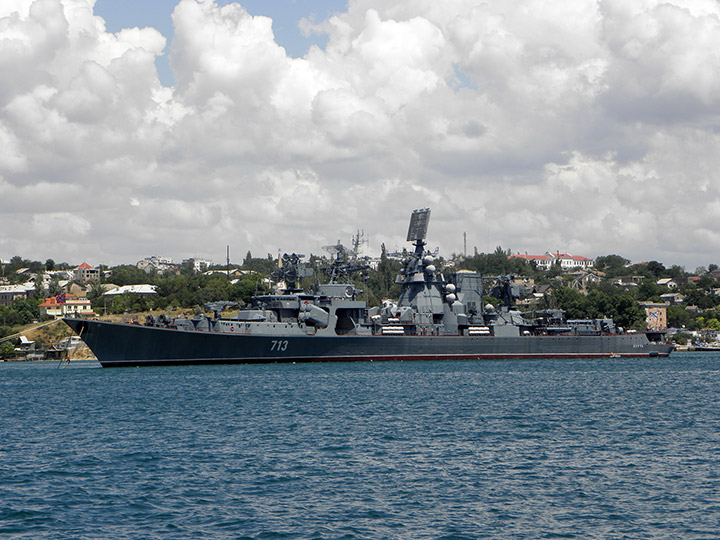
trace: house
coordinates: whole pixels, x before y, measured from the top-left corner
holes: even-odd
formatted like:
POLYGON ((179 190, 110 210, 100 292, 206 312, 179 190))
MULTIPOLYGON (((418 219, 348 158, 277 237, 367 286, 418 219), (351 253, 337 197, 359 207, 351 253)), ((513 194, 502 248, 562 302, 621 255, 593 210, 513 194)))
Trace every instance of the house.
POLYGON ((26 285, 4 285, 0 287, 0 305, 12 305, 15 300, 28 298, 28 289, 26 285))
POLYGON ((25 354, 36 350, 36 342, 28 339, 25 335, 21 335, 17 341, 15 349, 14 349, 16 353, 25 353, 25 354))
POLYGON ((674 289, 677 288, 677 283, 671 278, 663 278, 656 281, 656 284, 660 286, 666 287, 670 289, 674 289))
POLYGON ((644 276, 638 275, 631 276, 624 276, 616 278, 613 282, 613 284, 622 287, 628 288, 633 287, 637 287, 645 279, 644 276))
POLYGON ((107 291, 102 295, 105 297, 112 298, 124 294, 150 295, 157 294, 155 285, 142 284, 140 285, 129 285, 116 287, 107 291))
POLYGON ((547 253, 553 260, 553 264, 559 263, 562 269, 581 268, 585 269, 591 267, 593 264, 593 260, 587 257, 565 253, 554 253, 556 254, 547 253))
POLYGON ((593 259, 582 256, 556 252, 556 253, 547 252, 543 255, 535 255, 521 254, 509 255, 509 259, 513 258, 522 259, 530 262, 534 262, 538 268, 547 270, 558 263, 561 269, 566 270, 578 267, 584 269, 591 267, 593 264, 593 259))
POLYGON ((182 265, 186 265, 191 266, 194 272, 203 272, 209 269, 213 265, 212 261, 196 258, 190 258, 182 261, 182 265))
POLYGON ((666 302, 671 305, 677 305, 681 304, 684 300, 685 296, 679 293, 669 293, 660 295, 660 299, 664 302, 666 302))
POLYGON ((42 288, 47 289, 55 282, 57 286, 64 289, 74 278, 74 271, 65 270, 61 271, 52 271, 43 273, 35 277, 34 282, 42 288))
POLYGON ((573 288, 577 290, 582 291, 586 290, 590 284, 596 284, 600 282, 601 278, 596 274, 586 271, 581 271, 573 274, 569 274, 574 278, 570 285, 573 288))
POLYGON ((203 275, 209 276, 218 274, 222 275, 240 277, 238 276, 243 276, 251 273, 255 273, 255 272, 238 269, 224 270, 216 269, 214 270, 208 270, 203 273, 203 275))
POLYGON ((81 285, 76 284, 78 283, 70 283, 65 290, 73 295, 77 298, 87 298, 88 287, 81 285))
POLYGON ((99 278, 99 271, 84 261, 82 264, 77 267, 73 270, 73 279, 81 283, 83 283, 95 279, 99 278))
POLYGON ((56 318, 70 316, 90 316, 95 315, 92 309, 91 302, 86 299, 80 299, 69 293, 46 298, 44 302, 39 305, 41 314, 51 316, 56 318))
POLYGON ((177 266, 171 259, 166 257, 152 256, 137 262, 136 267, 144 271, 149 274, 153 272, 162 273, 177 271, 177 266))
POLYGON ((548 270, 551 266, 553 262, 551 258, 547 255, 537 255, 519 254, 515 254, 508 257, 510 259, 523 259, 529 263, 531 262, 535 263, 536 267, 540 269, 548 270))

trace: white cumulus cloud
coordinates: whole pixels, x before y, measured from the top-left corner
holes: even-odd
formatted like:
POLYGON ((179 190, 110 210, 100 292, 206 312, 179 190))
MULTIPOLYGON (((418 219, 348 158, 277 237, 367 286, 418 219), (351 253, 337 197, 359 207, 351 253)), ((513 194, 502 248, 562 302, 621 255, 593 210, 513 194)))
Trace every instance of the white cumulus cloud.
POLYGON ((430 244, 448 254, 461 251, 464 232, 471 247, 491 251, 498 245, 517 252, 569 251, 591 257, 615 252, 635 260, 654 259, 691 268, 716 262, 720 231, 715 225, 720 206, 718 118, 720 103, 720 7, 714 0, 524 0, 427 0, 350 0, 345 11, 323 21, 302 21, 305 30, 327 34, 326 47, 313 46, 304 58, 291 58, 277 42, 270 18, 250 15, 240 2, 219 5, 213 0, 178 0, 172 16, 175 32, 171 44, 154 28, 127 28, 112 34, 94 11, 94 0, 4 0, 0 5, 0 244, 3 256, 119 264, 157 253, 180 259, 193 255, 221 259, 228 244, 234 253, 319 252, 321 246, 345 240, 359 227, 371 237, 370 252, 403 247, 408 215, 413 208, 431 206, 430 244), (165 88, 158 79, 154 60, 168 50, 176 84, 165 88))

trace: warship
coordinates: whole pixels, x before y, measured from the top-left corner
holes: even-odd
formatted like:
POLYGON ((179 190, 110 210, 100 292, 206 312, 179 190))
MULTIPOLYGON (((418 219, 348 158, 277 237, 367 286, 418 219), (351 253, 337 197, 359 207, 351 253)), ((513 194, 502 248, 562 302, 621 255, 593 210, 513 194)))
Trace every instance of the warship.
POLYGON ((623 331, 610 319, 566 320, 562 311, 556 309, 524 314, 512 306, 513 288, 510 277, 501 278, 489 293, 506 301, 498 307, 483 303, 483 280, 481 274, 464 271, 444 272, 436 266, 436 255, 425 248, 430 209, 413 210, 407 237, 415 251, 405 251, 397 281, 402 288, 397 302, 384 301, 382 306, 368 307, 348 277, 362 266, 348 264, 338 256, 329 271, 329 281, 308 291, 296 288, 296 280, 312 274, 297 255, 284 255, 280 276, 288 285, 282 294, 256 295, 249 306, 241 307, 232 318, 221 315, 231 304, 223 302, 206 305, 215 314, 190 317, 148 316, 144 325, 116 323, 78 318, 63 319, 84 341, 104 367, 240 363, 280 363, 332 361, 451 360, 459 359, 651 357, 669 355, 672 349, 660 333, 623 331))

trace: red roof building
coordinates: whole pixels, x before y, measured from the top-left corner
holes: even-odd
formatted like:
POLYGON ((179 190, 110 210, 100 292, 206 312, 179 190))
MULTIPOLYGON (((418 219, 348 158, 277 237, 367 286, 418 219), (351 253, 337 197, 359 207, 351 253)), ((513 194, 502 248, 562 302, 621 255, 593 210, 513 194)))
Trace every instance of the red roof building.
POLYGON ((84 262, 73 270, 73 276, 74 279, 80 282, 86 282, 95 279, 99 278, 99 270, 94 268, 86 262, 84 262))
POLYGON ((94 315, 90 301, 86 299, 80 299, 68 293, 46 298, 44 302, 39 305, 41 314, 56 317, 76 316, 77 317, 94 315))
POLYGON ((538 268, 549 270, 553 264, 559 263, 562 269, 570 269, 578 267, 584 269, 593 266, 593 259, 582 256, 571 255, 566 253, 553 253, 547 252, 543 255, 536 255, 520 254, 510 255, 509 258, 516 258, 525 260, 529 262, 534 262, 538 268))

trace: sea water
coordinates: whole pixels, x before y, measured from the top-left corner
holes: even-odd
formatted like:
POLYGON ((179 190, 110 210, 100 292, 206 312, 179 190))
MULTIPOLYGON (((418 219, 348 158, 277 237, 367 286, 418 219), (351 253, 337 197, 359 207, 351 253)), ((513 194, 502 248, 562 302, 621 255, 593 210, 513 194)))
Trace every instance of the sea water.
POLYGON ((333 539, 618 538, 637 539, 720 538, 720 354, 683 352, 666 359, 544 360, 331 363, 103 369, 90 362, 59 369, 56 363, 0 364, 0 539, 333 539))

